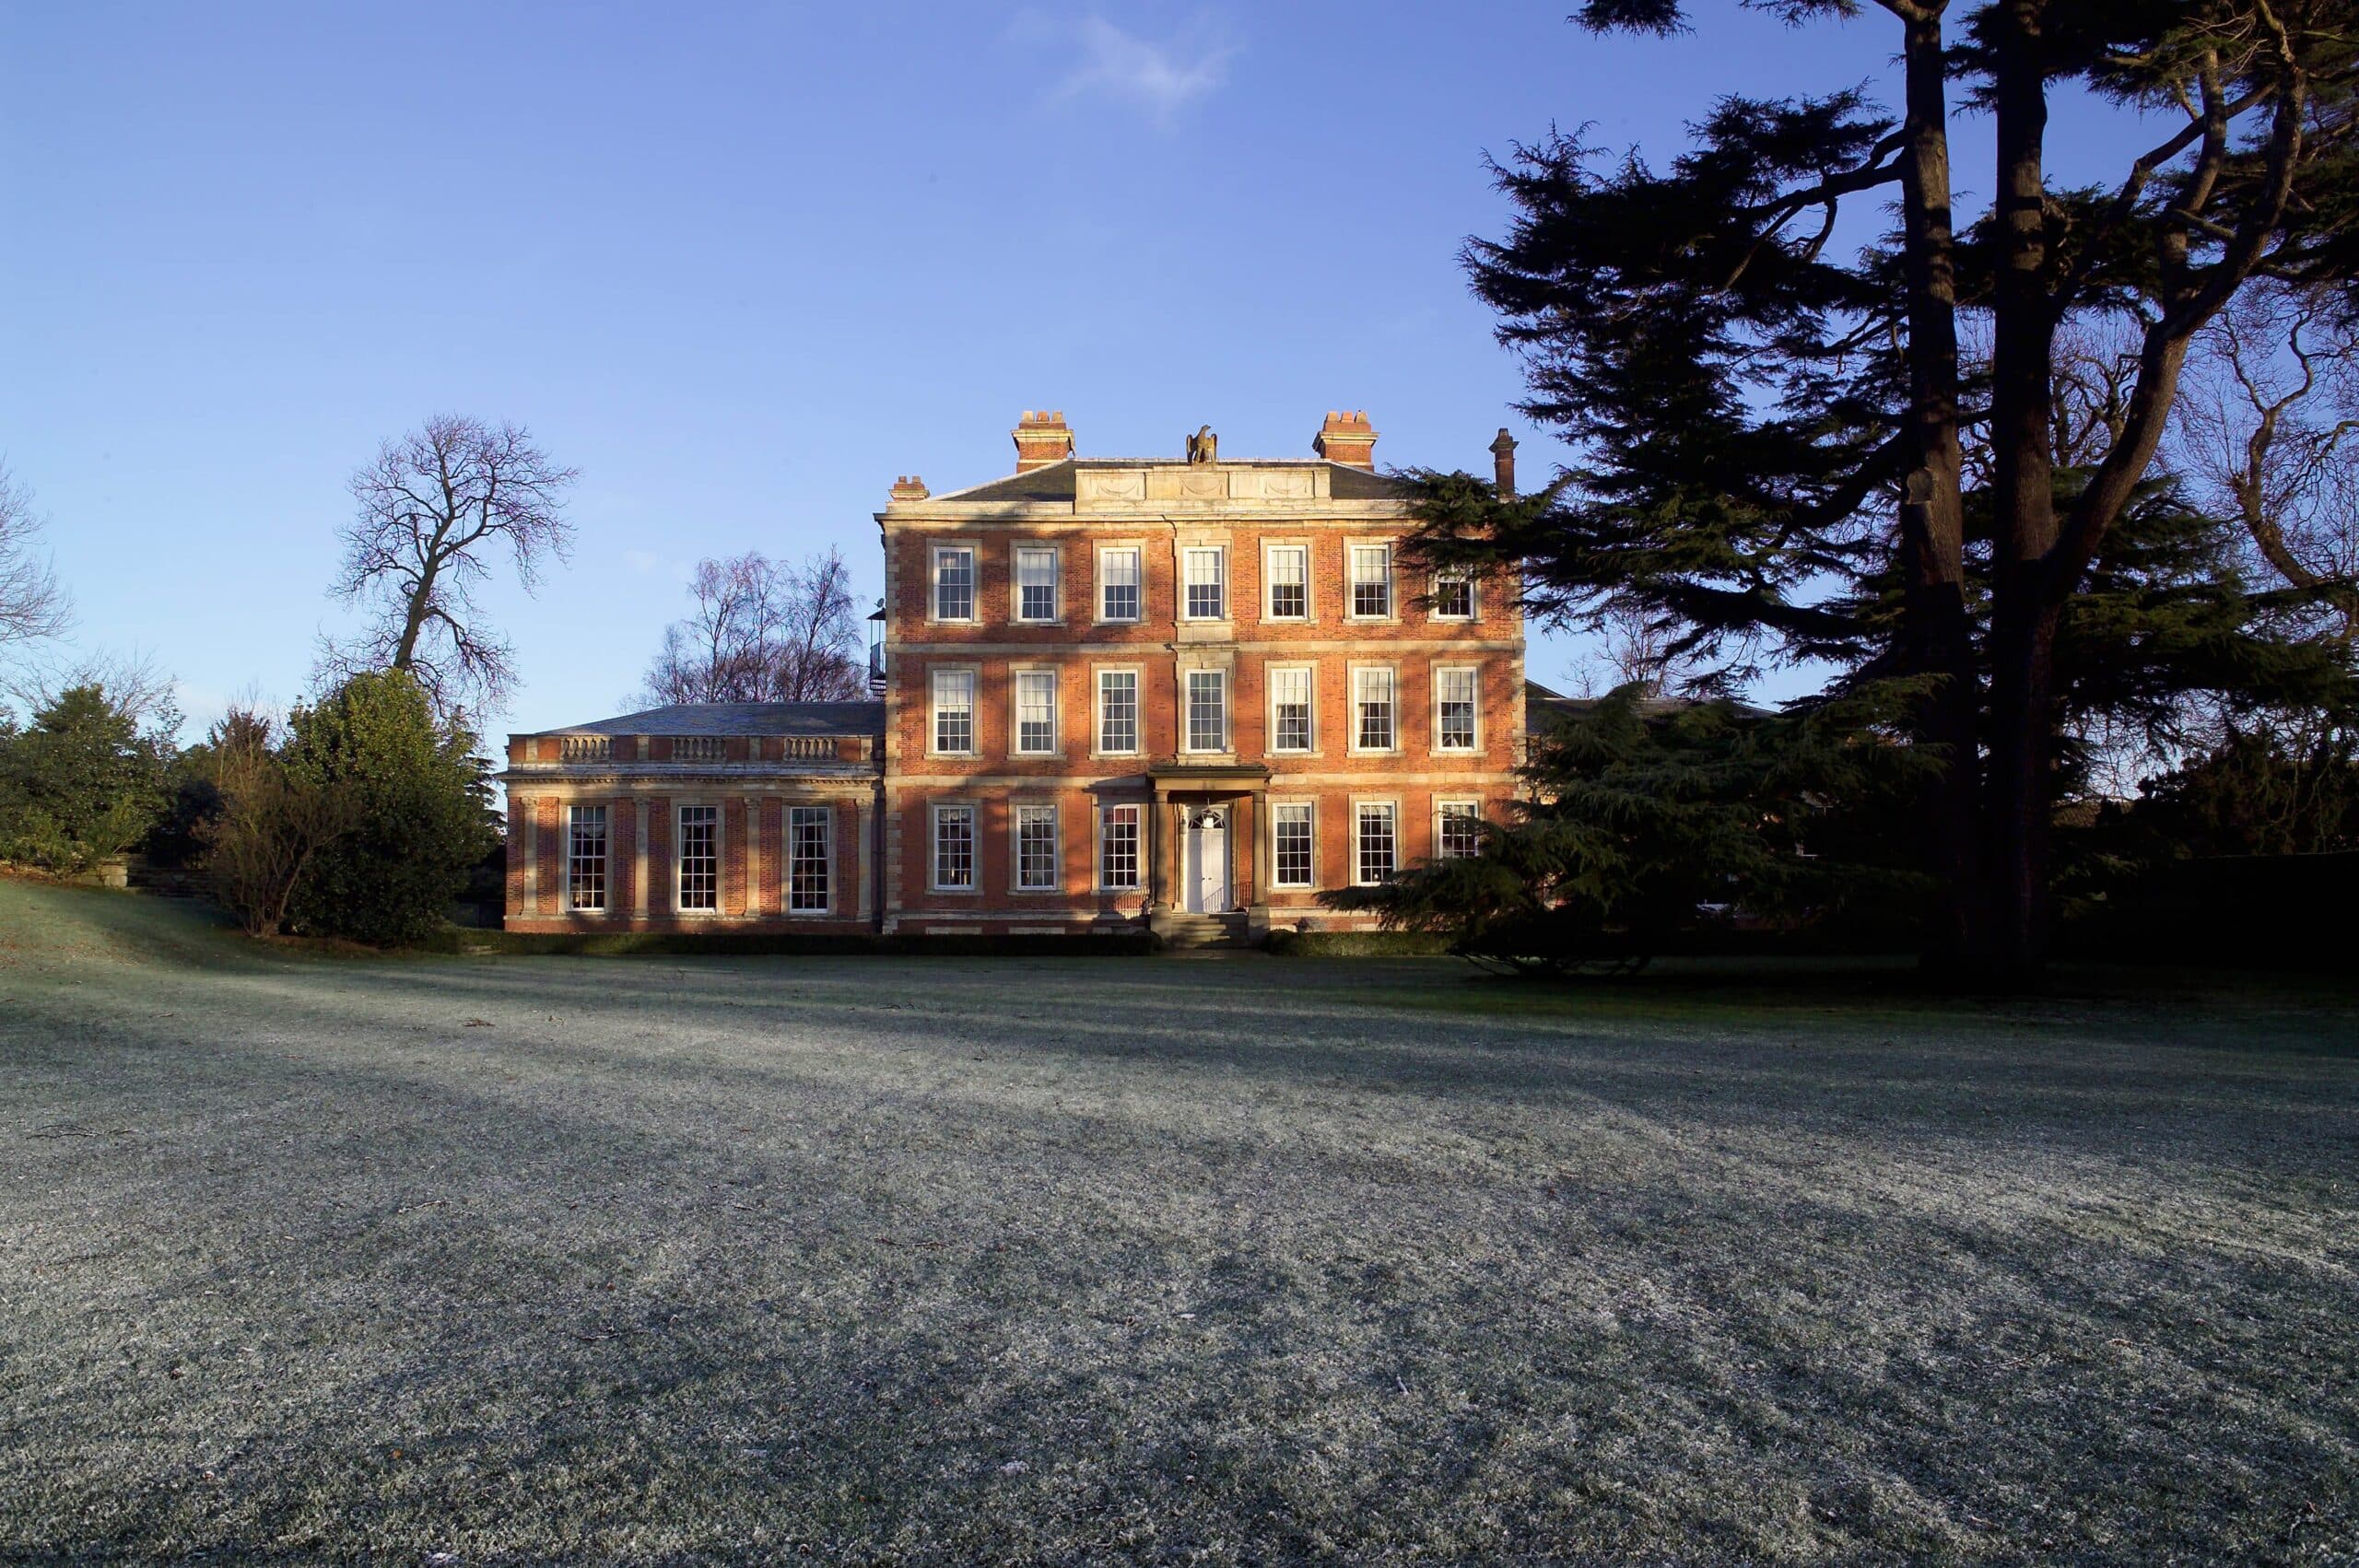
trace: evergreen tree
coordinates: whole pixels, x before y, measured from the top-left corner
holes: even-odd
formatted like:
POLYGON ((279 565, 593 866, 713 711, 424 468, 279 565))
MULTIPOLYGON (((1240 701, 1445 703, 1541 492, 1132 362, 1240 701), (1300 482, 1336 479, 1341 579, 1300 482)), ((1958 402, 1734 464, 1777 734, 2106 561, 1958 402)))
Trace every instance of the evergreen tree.
POLYGON ((296 932, 379 942, 415 940, 436 930, 467 883, 469 868, 489 851, 495 837, 486 820, 473 735, 455 723, 437 720, 425 687, 405 671, 357 673, 313 706, 292 714, 283 761, 291 785, 315 795, 333 794, 348 802, 354 826, 312 853, 287 907, 288 923, 296 932))
POLYGON ((1769 714, 1724 698, 1697 702, 1663 701, 1632 682, 1533 736, 1527 801, 1513 822, 1485 825, 1479 854, 1412 865, 1387 883, 1322 895, 1330 907, 1378 913, 1388 927, 1448 934, 1460 954, 1529 971, 1627 965, 1719 927, 1888 919, 1922 892, 1919 876, 1892 852, 1892 826, 1927 759, 1877 737, 1888 717, 1856 696, 1795 714, 1769 714))
POLYGON ((28 729, 0 729, 0 858, 71 874, 121 854, 143 837, 163 813, 166 798, 164 780, 172 755, 168 731, 141 731, 137 718, 94 684, 70 687, 35 713, 28 729))
POLYGON ((2128 826, 2147 856, 2238 856, 2332 853, 2359 849, 2359 734, 2345 725, 2323 725, 2305 736, 2234 731, 2220 746, 2148 782, 2128 816, 2128 826))
MULTIPOLYGON (((1572 441, 1578 462, 1541 496, 1501 499, 1465 476, 1418 475, 1427 557, 1517 575, 1536 610, 1578 622, 1610 606, 1649 615, 1703 692, 1731 690, 1772 662, 1834 661, 1851 695, 1897 681, 1912 696, 1900 733, 1938 758, 1910 816, 1937 898, 1926 925, 1928 962, 1945 972, 2010 983, 2036 973, 2045 953, 2048 830, 2074 703, 2099 703, 2105 673, 2088 649, 2125 645, 2112 611, 2142 603, 2195 626, 2208 584, 2118 593, 2168 519, 2152 473, 2192 337, 2254 278, 2347 300, 2359 263, 2353 86, 2359 9, 2351 0, 1992 1, 1951 18, 1945 0, 1883 0, 1899 33, 1903 101, 1887 109, 1859 93, 1723 99, 1695 128, 1695 144, 1662 170, 1561 135, 1522 148, 1496 172, 1518 214, 1506 238, 1467 247, 1472 281, 1529 366, 1527 412, 1572 441), (2051 189, 2041 163, 2048 95, 2073 87, 2177 122, 2110 190, 2051 189), (2080 451, 2060 420, 2060 331, 2108 324, 2130 335, 2126 370, 2080 451), (1991 111, 1993 211, 1965 236, 1953 231, 1948 111, 1953 83, 1991 111), (1860 203, 1897 197, 1898 224, 1848 248, 1860 203), (1988 326, 1988 365, 1962 362, 1959 324, 1966 313, 1988 326)), ((2176 660, 2140 658, 2163 686, 2270 678, 2266 622, 2236 584, 2219 594, 2243 641, 2190 636, 2176 660)), ((1596 31, 1683 29, 1677 0, 1592 0, 1577 19, 1596 31)), ((1850 17, 1850 0, 1778 0, 1768 7, 1798 23, 1850 17)))

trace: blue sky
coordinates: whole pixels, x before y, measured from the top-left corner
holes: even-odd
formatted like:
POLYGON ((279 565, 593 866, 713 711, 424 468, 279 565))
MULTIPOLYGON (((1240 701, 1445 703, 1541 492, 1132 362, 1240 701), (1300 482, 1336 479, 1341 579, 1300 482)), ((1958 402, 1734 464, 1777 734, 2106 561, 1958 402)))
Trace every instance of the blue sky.
MULTIPOLYGON (((1325 409, 1369 409, 1384 462, 1483 469, 1497 426, 1516 428, 1529 477, 1558 454, 1508 411, 1520 382, 1454 261, 1461 240, 1504 225, 1481 160, 1556 123, 1666 158, 1711 98, 1890 79, 1891 25, 1880 17, 1796 31, 1728 6, 1688 40, 1592 40, 1562 22, 1567 5, 986 6, 36 5, 0 6, 0 452, 37 497, 88 650, 145 651, 179 679, 193 733, 234 696, 299 696, 317 632, 346 624, 326 598, 350 473, 385 439, 441 410, 521 422, 581 473, 576 556, 533 598, 496 591, 486 606, 520 649, 522 686, 495 732, 612 714, 638 682, 698 556, 842 548, 866 593, 877 586, 874 513, 897 473, 950 489, 1010 469, 1009 428, 1025 407, 1064 409, 1085 454, 1179 453, 1184 432, 1212 423, 1227 455, 1303 456, 1325 409)), ((2057 161, 2110 170, 2130 131, 2066 106, 2057 161)), ((1535 678, 1566 680, 1579 650, 1543 637, 1530 662, 1535 678)), ((1979 144, 1960 149, 1962 188, 1988 163, 1979 144)))

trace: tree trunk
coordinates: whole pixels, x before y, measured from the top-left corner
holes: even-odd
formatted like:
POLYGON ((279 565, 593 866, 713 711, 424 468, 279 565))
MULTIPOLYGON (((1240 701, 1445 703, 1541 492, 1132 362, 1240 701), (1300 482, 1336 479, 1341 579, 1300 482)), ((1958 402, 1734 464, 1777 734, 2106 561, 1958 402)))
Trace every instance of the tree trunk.
POLYGON ((406 604, 404 628, 398 639, 391 662, 392 669, 408 673, 414 666, 417 647, 431 604, 438 564, 429 560, 406 604))
POLYGON ((1983 962, 1984 927, 1980 895, 1978 736, 1978 681, 1965 583, 1954 265, 1941 5, 1934 3, 1906 18, 1907 146, 1903 161, 1904 263, 1907 292, 1910 464, 1900 520, 1905 587, 1906 656, 1911 673, 1935 676, 1939 685, 1921 701, 1917 717, 1919 740, 1943 754, 1943 768, 1925 788, 1919 801, 1927 868, 1942 891, 1924 938, 1923 961, 1929 972, 1946 976, 1972 970, 1983 962))
POLYGON ((1990 718, 1985 881, 1989 939, 1986 977, 2002 986, 2019 985, 2036 977, 2045 957, 2048 815, 2052 785, 2054 640, 2060 612, 2047 592, 2058 537, 2051 451, 2053 315, 2047 275, 2043 155, 2047 114, 2042 45, 2043 0, 2007 0, 1997 18, 1995 62, 1998 217, 2001 255, 1996 282, 1991 432, 1995 495, 1990 718))

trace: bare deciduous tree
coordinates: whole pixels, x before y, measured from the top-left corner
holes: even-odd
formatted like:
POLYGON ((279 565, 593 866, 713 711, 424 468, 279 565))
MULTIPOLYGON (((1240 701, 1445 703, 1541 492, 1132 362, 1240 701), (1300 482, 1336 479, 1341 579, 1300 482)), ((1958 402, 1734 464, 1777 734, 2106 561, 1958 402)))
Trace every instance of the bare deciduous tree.
POLYGON ((415 432, 388 444, 351 482, 358 514, 340 533, 347 551, 332 591, 341 601, 364 606, 369 625, 353 641, 323 644, 322 676, 331 679, 365 668, 395 668, 414 674, 444 717, 499 708, 514 682, 512 649, 481 617, 473 592, 491 576, 490 556, 504 544, 520 585, 533 591, 546 560, 568 558, 572 530, 561 509, 578 471, 557 464, 517 426, 439 415, 415 432))
POLYGON ((94 686, 104 692, 109 702, 144 730, 170 736, 178 732, 183 717, 178 706, 176 683, 149 652, 135 649, 127 653, 102 652, 80 655, 69 649, 28 661, 0 682, 0 693, 31 712, 48 707, 75 687, 94 686))
POLYGON ((838 552, 832 550, 796 568, 774 563, 759 553, 699 562, 689 589, 696 606, 691 615, 668 626, 640 700, 650 705, 745 701, 822 701, 852 699, 863 694, 863 680, 854 655, 858 641, 848 568, 838 552))
POLYGON ((5 463, 0 462, 0 648, 57 637, 66 631, 71 620, 70 602, 55 578, 53 563, 45 554, 36 554, 35 542, 42 522, 32 513, 30 491, 17 482, 5 463))
POLYGON ((2201 358, 2181 406, 2176 457, 2214 509, 2241 523, 2260 572, 2295 589, 2310 591, 2332 606, 2346 638, 2359 634, 2359 325, 2331 299, 2318 294, 2270 287, 2241 298, 2210 322, 2199 338, 2201 358))
POLYGON ((1701 695, 1718 671, 1681 657, 1673 646, 1677 632, 1640 606, 1623 601, 1610 601, 1585 614, 1583 625, 1599 640, 1577 672, 1578 695, 1593 698, 1633 682, 1643 685, 1649 696, 1659 697, 1674 689, 1687 696, 1701 695))

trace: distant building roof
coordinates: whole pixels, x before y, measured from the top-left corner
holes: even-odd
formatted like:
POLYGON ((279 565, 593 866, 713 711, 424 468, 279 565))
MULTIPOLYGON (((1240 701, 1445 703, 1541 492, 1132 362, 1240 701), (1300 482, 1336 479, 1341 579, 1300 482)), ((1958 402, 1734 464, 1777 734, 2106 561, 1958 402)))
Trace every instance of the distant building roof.
MULTIPOLYGON (((1557 720, 1590 711, 1596 708, 1602 698, 1571 696, 1553 690, 1537 682, 1526 680, 1527 731, 1535 733, 1557 720)), ((1635 706, 1639 715, 1649 718, 1697 706, 1699 698, 1659 695, 1640 698, 1635 706)), ((1772 710, 1740 701, 1735 706, 1736 713, 1746 718, 1767 718, 1772 710)))
POLYGON ((714 736, 763 736, 784 735, 853 736, 880 734, 884 727, 884 704, 874 700, 858 701, 722 703, 674 705, 540 732, 553 734, 714 736))
MULTIPOLYGON (((1172 467, 1172 458, 1069 458, 1058 462, 964 489, 933 496, 934 501, 1002 503, 1073 502, 1076 497, 1076 473, 1083 468, 1172 467)), ((1240 466, 1323 468, 1330 471, 1330 498, 1339 500, 1381 500, 1400 498, 1402 492, 1397 483, 1380 474, 1353 465, 1313 460, 1253 460, 1240 466)))

